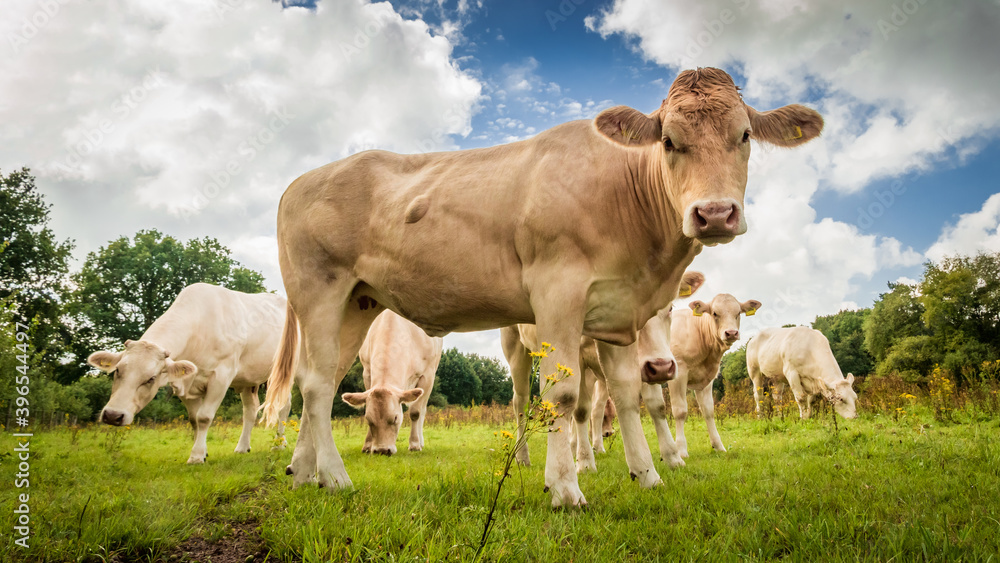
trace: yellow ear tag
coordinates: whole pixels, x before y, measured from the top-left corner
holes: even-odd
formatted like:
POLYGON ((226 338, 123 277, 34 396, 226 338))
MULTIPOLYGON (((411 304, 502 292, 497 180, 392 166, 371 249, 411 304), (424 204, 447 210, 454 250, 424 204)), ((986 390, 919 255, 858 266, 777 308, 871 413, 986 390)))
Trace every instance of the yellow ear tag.
POLYGON ((786 139, 789 140, 795 140, 801 138, 802 138, 803 134, 800 126, 794 126, 794 135, 786 139))
POLYGON ((747 317, 748 316, 752 316, 755 314, 756 310, 755 308, 751 308, 745 313, 747 317))
POLYGON ((679 291, 679 297, 686 297, 691 295, 692 293, 690 286, 682 286, 679 291))
POLYGON ((101 365, 103 367, 108 367, 110 366, 110 362, 104 361, 106 362, 102 362, 101 365))
POLYGON ((702 316, 703 314, 703 313, 694 309, 692 309, 692 312, 693 316, 702 316))

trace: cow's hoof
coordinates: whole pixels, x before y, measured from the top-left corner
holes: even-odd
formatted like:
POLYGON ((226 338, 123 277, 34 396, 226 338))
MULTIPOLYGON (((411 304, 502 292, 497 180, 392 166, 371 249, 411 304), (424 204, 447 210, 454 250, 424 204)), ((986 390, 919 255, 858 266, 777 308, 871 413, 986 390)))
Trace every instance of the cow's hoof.
POLYGON ((530 467, 530 457, 525 447, 515 455, 516 462, 521 466, 526 467, 530 467))
POLYGON ((577 473, 597 472, 597 470, 595 461, 592 457, 588 459, 581 459, 577 461, 577 473))
POLYGON ((422 446, 418 445, 413 445, 412 443, 409 447, 409 450, 412 451, 422 451, 422 446))
POLYGON ((294 470, 291 464, 285 467, 285 474, 289 476, 294 475, 294 470))
POLYGON ((679 449, 678 454, 681 458, 685 458, 689 457, 688 452, 686 449, 679 449))
POLYGON ((714 445, 713 448, 715 451, 722 452, 727 452, 726 448, 721 444, 717 444, 719 445, 714 445))
POLYGON ((341 471, 336 474, 333 472, 324 472, 317 480, 319 488, 327 488, 331 490, 348 489, 353 488, 353 484, 345 471, 341 471))
POLYGON ((578 507, 583 507, 588 504, 577 483, 568 483, 549 487, 549 491, 552 496, 552 505, 554 508, 567 507, 571 508, 578 507))
POLYGON ((233 451, 236 453, 250 453, 251 450, 250 447, 245 448, 247 449, 242 449, 238 447, 233 451))
POLYGON ((270 447, 271 451, 282 451, 286 449, 286 445, 284 444, 279 444, 281 445, 277 445, 270 447))
POLYGON ((674 455, 662 456, 661 458, 667 465, 671 469, 681 468, 686 466, 685 461, 677 454, 672 454, 674 455))
POLYGON ((641 489, 650 489, 662 484, 662 481, 657 472, 653 469, 646 470, 640 471, 637 473, 629 473, 633 480, 638 480, 641 489))
POLYGON ((190 457, 187 461, 187 464, 201 464, 205 463, 205 459, 208 457, 205 458, 190 457))

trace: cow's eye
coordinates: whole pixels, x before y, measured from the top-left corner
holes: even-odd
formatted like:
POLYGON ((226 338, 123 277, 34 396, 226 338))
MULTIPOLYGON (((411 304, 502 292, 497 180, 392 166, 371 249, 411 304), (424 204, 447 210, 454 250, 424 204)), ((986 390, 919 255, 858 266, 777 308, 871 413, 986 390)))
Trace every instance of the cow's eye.
POLYGON ((751 130, 747 129, 744 133, 742 138, 742 142, 745 143, 749 142, 751 134, 751 130))
POLYGON ((663 142, 664 147, 666 151, 674 151, 676 148, 671 139, 668 136, 663 142))
POLYGON ((156 378, 155 376, 150 378, 145 382, 145 385, 151 385, 155 382, 156 378))

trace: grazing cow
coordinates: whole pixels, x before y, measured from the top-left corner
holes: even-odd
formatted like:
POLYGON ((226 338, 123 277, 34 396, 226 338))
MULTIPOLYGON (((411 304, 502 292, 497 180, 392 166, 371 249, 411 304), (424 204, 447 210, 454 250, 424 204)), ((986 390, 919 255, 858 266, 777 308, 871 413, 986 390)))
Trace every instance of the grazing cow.
POLYGON ((847 419, 855 418, 857 393, 853 390, 854 376, 849 373, 845 378, 831 350, 828 340, 820 331, 801 326, 785 328, 769 328, 762 331, 748 343, 746 356, 749 375, 753 383, 757 413, 761 411, 761 393, 764 377, 774 381, 779 387, 786 382, 791 389, 799 408, 801 418, 808 418, 811 414, 811 403, 813 395, 821 395, 833 404, 836 412, 847 419))
MULTIPOLYGON (((250 452, 250 438, 259 406, 258 387, 267 380, 282 331, 282 310, 287 305, 282 297, 272 294, 248 294, 205 283, 196 283, 183 289, 165 313, 150 326, 138 341, 127 340, 123 352, 97 351, 87 358, 90 365, 114 375, 111 398, 101 412, 100 421, 117 426, 130 425, 135 415, 153 399, 160 387, 170 384, 187 409, 191 423, 195 430, 195 441, 187 463, 203 463, 207 456, 206 433, 229 387, 239 391, 243 407, 243 429, 235 451, 241 453, 250 452)), ((284 424, 291 401, 279 413, 278 438, 284 443, 284 424)))
MULTIPOLYGON (((653 487, 661 481, 652 464, 652 460, 639 415, 639 398, 643 399, 653 419, 658 438, 661 459, 671 467, 683 466, 667 422, 661 384, 674 376, 674 362, 670 347, 670 305, 650 319, 639 333, 636 345, 625 349, 629 354, 610 355, 603 353, 592 338, 582 337, 580 351, 581 374, 579 396, 574 414, 575 431, 571 438, 571 449, 576 452, 577 472, 596 471, 594 451, 603 451, 603 437, 598 434, 592 447, 587 425, 596 423, 609 404, 620 413, 623 442, 630 474, 644 488, 653 487), (648 363, 658 360, 666 362, 659 379, 656 372, 648 367, 648 363), (616 402, 608 401, 610 394, 617 398, 616 402), (591 400, 596 388, 600 396, 591 400)), ((525 431, 524 409, 530 396, 531 351, 540 349, 535 325, 520 324, 501 330, 501 342, 511 370, 514 393, 513 405, 518 418, 518 437, 525 431)), ((689 271, 682 278, 680 292, 685 295, 693 294, 705 281, 702 273, 689 271)), ((529 465, 530 458, 526 443, 516 454, 519 464, 529 465)))
MULTIPOLYGON (((335 393, 375 316, 386 307, 415 323, 433 336, 534 322, 540 337, 556 350, 540 362, 543 373, 555 373, 560 362, 577 374, 552 386, 545 397, 558 405, 557 432, 549 432, 545 478, 554 506, 586 504, 573 467, 569 423, 577 402, 581 335, 596 339, 602 354, 632 353, 610 350, 632 345, 645 322, 675 298, 683 272, 705 245, 727 243, 747 230, 743 209, 751 138, 778 146, 795 147, 819 135, 823 123, 819 113, 796 104, 761 113, 745 104, 728 73, 708 68, 681 72, 660 108, 648 115, 623 105, 605 110, 594 119, 563 123, 526 140, 496 147, 441 153, 400 155, 382 151, 365 151, 306 173, 288 187, 279 205, 277 225, 279 261, 289 302, 283 338, 268 389, 265 416, 274 421, 294 377, 298 377, 304 400, 303 429, 291 462, 296 485, 314 480, 330 489, 352 486, 328 424, 335 393), (296 376, 300 336, 303 366, 296 376)), ((661 378, 667 362, 661 358, 648 363, 648 369, 661 378)))
POLYGON ((362 452, 389 455, 396 453, 396 441, 402 421, 402 404, 407 404, 411 425, 409 447, 410 451, 421 451, 424 445, 422 428, 437 369, 441 357, 443 338, 429 336, 415 325, 391 311, 385 310, 375 319, 360 350, 359 356, 364 369, 363 375, 366 391, 362 393, 344 393, 342 399, 355 408, 364 408, 369 429, 362 452))
POLYGON ((713 383, 719 372, 722 356, 740 337, 740 314, 752 315, 762 306, 759 301, 749 300, 741 303, 730 294, 718 294, 708 304, 698 300, 688 303, 691 311, 679 310, 674 312, 671 330, 671 343, 677 363, 677 377, 668 383, 672 412, 676 425, 676 441, 681 457, 688 457, 684 426, 687 415, 687 390, 693 390, 700 409, 705 419, 711 443, 715 450, 726 451, 717 430, 714 419, 714 399, 712 393, 713 383))

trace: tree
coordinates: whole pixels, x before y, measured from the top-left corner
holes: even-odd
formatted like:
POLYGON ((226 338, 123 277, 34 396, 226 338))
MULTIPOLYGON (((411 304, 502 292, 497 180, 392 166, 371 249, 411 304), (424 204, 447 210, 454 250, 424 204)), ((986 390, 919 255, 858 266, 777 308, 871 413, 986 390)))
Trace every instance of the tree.
POLYGON ((876 372, 877 376, 886 376, 892 374, 897 374, 907 381, 913 383, 922 383, 926 381, 926 377, 943 358, 932 337, 928 335, 906 337, 893 345, 885 359, 878 364, 876 372))
POLYGON ((11 299, 15 314, 23 321, 32 325, 32 339, 38 346, 44 362, 50 365, 57 363, 71 339, 68 327, 61 322, 62 312, 61 294, 64 290, 69 259, 74 246, 72 240, 59 241, 48 226, 51 205, 47 204, 35 184, 35 179, 27 167, 6 175, 0 174, 0 299, 11 299))
POLYGON ((139 231, 132 240, 122 237, 89 254, 81 270, 72 276, 74 289, 70 295, 69 305, 77 334, 74 350, 80 363, 93 350, 117 345, 127 339, 136 339, 158 318, 162 315, 184 287, 197 282, 207 282, 250 293, 265 291, 261 273, 244 268, 230 257, 230 251, 213 238, 194 239, 185 243, 155 230, 139 231))
POLYGON ((926 334, 921 317, 925 309, 916 296, 915 287, 902 283, 890 283, 888 285, 890 291, 879 296, 870 313, 863 321, 864 345, 870 355, 879 363, 885 359, 893 345, 905 338, 926 334))
POLYGON ((513 397, 513 391, 512 382, 505 364, 496 358, 481 356, 475 353, 466 355, 473 370, 481 382, 482 386, 481 402, 484 404, 493 403, 500 405, 509 405, 513 397))
POLYGON ((436 374, 434 391, 447 397, 449 404, 471 405, 474 401, 478 403, 481 402, 482 390, 482 383, 466 356, 455 348, 451 348, 443 353, 436 374))
POLYGON ((820 331, 826 336, 830 343, 831 349, 843 373, 852 373, 856 375, 867 375, 874 370, 874 360, 864 347, 865 334, 863 329, 864 321, 871 313, 870 308, 855 311, 845 310, 833 315, 819 316, 812 322, 812 328, 820 331))
POLYGON ((723 379, 732 383, 736 383, 749 376, 747 368, 746 355, 747 343, 738 348, 723 355, 720 369, 723 379))

